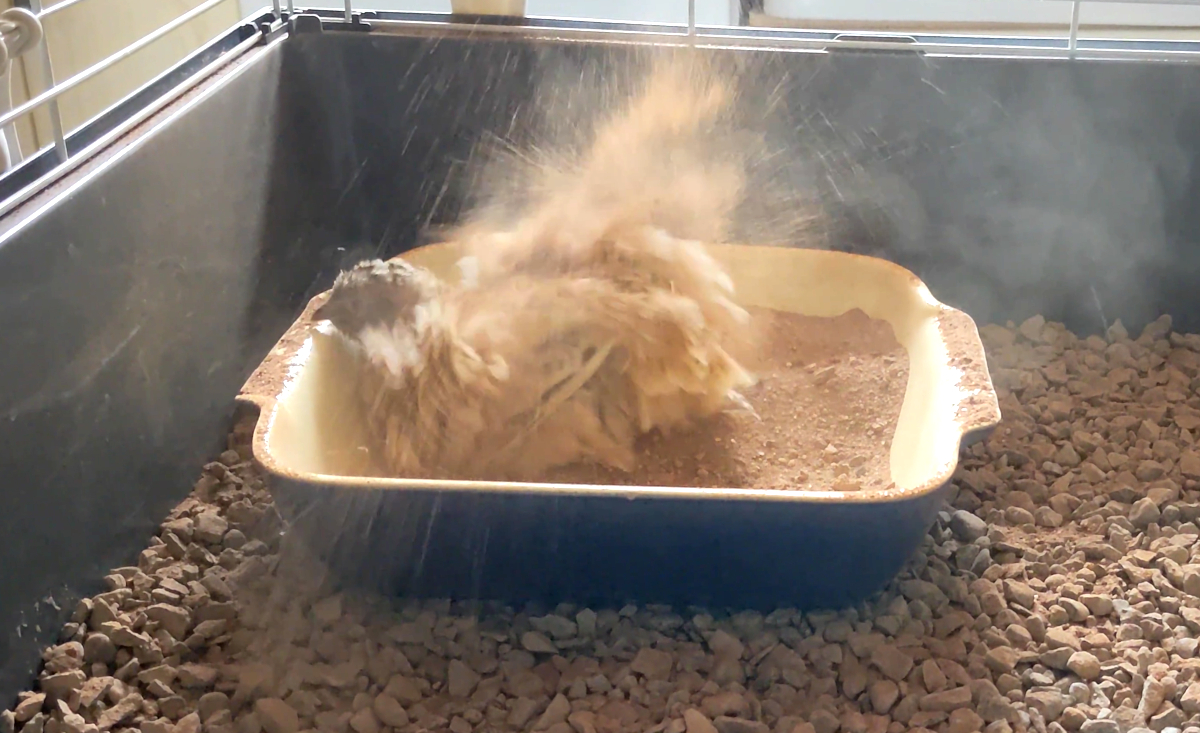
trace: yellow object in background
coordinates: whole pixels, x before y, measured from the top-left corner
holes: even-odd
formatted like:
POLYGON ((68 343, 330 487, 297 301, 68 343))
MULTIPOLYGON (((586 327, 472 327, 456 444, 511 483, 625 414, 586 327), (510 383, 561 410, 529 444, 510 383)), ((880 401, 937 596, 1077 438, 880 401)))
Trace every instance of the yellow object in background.
MULTIPOLYGON (((46 40, 49 45, 55 77, 60 82, 120 50, 201 4, 205 0, 86 0, 43 19, 46 40)), ((59 98, 64 131, 68 134, 238 23, 241 18, 238 0, 227 0, 59 98)), ((26 157, 54 143, 49 118, 44 108, 17 122, 17 129, 22 151, 26 157)), ((42 91, 35 55, 28 55, 14 63, 12 84, 13 104, 18 106, 42 91)), ((13 0, 0 0, 0 8, 12 7, 13 0)), ((52 7, 61 0, 43 0, 44 7, 52 7)))

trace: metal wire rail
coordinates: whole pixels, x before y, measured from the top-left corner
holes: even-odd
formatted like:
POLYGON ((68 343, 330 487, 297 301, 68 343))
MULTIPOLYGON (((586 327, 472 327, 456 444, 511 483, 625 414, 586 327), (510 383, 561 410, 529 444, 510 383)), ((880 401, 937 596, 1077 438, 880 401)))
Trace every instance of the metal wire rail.
MULTIPOLYGON (((55 149, 59 164, 66 162, 69 156, 66 145, 65 133, 57 100, 60 96, 101 73, 203 14, 214 8, 226 0, 206 0, 199 5, 97 63, 90 66, 60 83, 55 81, 48 44, 43 41, 40 45, 42 50, 42 62, 45 78, 45 90, 0 117, 0 127, 4 127, 45 104, 50 117, 55 149)), ((43 10, 41 0, 29 0, 30 8, 40 21, 86 0, 66 0, 43 10)))
MULTIPOLYGON (((938 55, 1025 56, 1044 58, 1091 59, 1200 60, 1200 40, 1162 40, 1123 38, 1092 38, 1080 43, 1080 7, 1085 3, 1131 3, 1145 5, 1200 5, 1200 0, 1046 0, 1070 7, 1069 21, 1064 18, 1065 35, 1055 36, 1018 37, 1010 35, 992 36, 951 33, 843 32, 795 28, 700 26, 696 24, 696 0, 679 0, 687 3, 687 27, 678 24, 554 19, 527 17, 521 24, 487 24, 487 32, 542 36, 565 32, 580 40, 587 38, 656 43, 685 43, 715 46, 734 45, 783 50, 824 50, 845 49, 898 50, 938 55)), ((394 11, 355 10, 355 0, 342 0, 340 10, 300 10, 304 13, 318 13, 324 18, 352 23, 357 19, 369 21, 372 26, 397 32, 435 32, 453 27, 454 16, 441 13, 406 13, 394 11)), ((287 17, 296 12, 290 0, 285 11, 280 0, 273 0, 276 17, 287 17)))
MULTIPOLYGON (((41 59, 29 70, 41 77, 31 80, 41 85, 42 92, 11 110, 11 94, 0 97, 0 129, 5 131, 19 152, 19 144, 12 126, 15 121, 45 106, 49 119, 54 145, 40 148, 19 165, 14 164, 0 171, 0 217, 13 210, 157 113, 231 61, 275 35, 281 23, 265 26, 244 21, 226 29, 122 99, 116 100, 88 122, 73 131, 65 130, 58 103, 60 97, 214 8, 225 0, 207 0, 109 56, 61 82, 56 82, 41 24, 42 20, 87 1, 65 0, 45 8, 40 0, 24 0, 28 8, 14 8, 0 13, 0 54, 22 40, 5 21, 8 13, 24 14, 36 27, 38 49, 26 48, 8 54, 10 58, 25 52, 41 59)), ((7 77, 0 77, 0 83, 8 83, 7 77)))
MULTIPOLYGON (((494 25, 488 29, 501 33, 511 31, 552 34, 567 31, 578 37, 627 38, 631 40, 672 41, 684 36, 687 42, 720 45, 730 44, 789 49, 867 48, 883 50, 903 50, 933 53, 962 52, 985 55, 1041 54, 1077 57, 1137 55, 1183 56, 1200 59, 1200 44, 1185 42, 1157 43, 1157 50, 1133 52, 1095 41, 1088 50, 1079 48, 1080 8, 1083 2, 1127 2, 1158 5, 1200 5, 1200 0, 1052 0, 1071 4, 1069 31, 1065 39, 1034 42, 1030 39, 1010 39, 963 36, 819 32, 794 29, 698 27, 695 0, 687 0, 687 21, 685 33, 649 29, 650 25, 581 21, 560 23, 543 19, 529 19, 520 26, 494 25)), ((17 107, 0 115, 0 129, 7 129, 17 120, 44 106, 50 119, 56 167, 36 182, 42 184, 69 169, 85 151, 70 152, 58 102, 61 96, 214 8, 227 0, 207 0, 106 58, 60 82, 55 81, 49 46, 39 38, 43 91, 17 107)), ((343 0, 339 19, 351 24, 364 13, 380 26, 416 30, 433 30, 453 27, 453 19, 439 13, 433 21, 428 14, 393 14, 356 12, 353 0, 343 0), (421 16, 425 19, 385 19, 383 15, 421 16)), ((233 50, 244 52, 296 14, 295 0, 271 0, 271 20, 233 50)), ((62 0, 45 8, 41 0, 25 0, 39 22, 88 0, 62 0)), ((32 184, 0 204, 0 215, 35 193, 38 186, 32 184)), ((125 130, 155 111, 143 109, 120 126, 125 130)), ((113 139, 112 130, 104 139, 113 139)))
MULTIPOLYGON (((1083 2, 1142 4, 1151 5, 1200 5, 1200 0, 1051 0, 1071 3, 1071 13, 1067 38, 1068 49, 1073 51, 1077 49, 1080 24, 1080 12, 1083 2)), ((695 35, 697 31, 696 18, 696 0, 687 0, 687 23, 688 35, 695 35)), ((344 0, 344 20, 351 23, 354 16, 354 0, 344 0)), ((281 6, 281 0, 273 0, 273 9, 276 17, 280 17, 283 10, 281 6)), ((295 13, 293 0, 287 0, 286 11, 290 15, 295 13)), ((70 3, 79 2, 84 0, 65 0, 70 3)))

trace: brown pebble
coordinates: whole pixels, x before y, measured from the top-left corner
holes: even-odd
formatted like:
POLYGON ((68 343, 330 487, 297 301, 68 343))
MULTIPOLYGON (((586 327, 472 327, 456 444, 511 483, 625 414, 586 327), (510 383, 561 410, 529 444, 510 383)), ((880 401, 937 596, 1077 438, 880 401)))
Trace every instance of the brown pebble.
MULTIPOLYGON (((1200 411, 1193 395, 1200 386, 1200 336, 1168 333, 1151 340, 1080 338, 1043 319, 1022 324, 1025 332, 984 324, 981 329, 1005 419, 991 436, 962 451, 949 498, 919 553, 879 597, 853 609, 805 614, 793 610, 721 612, 642 605, 589 609, 569 604, 528 610, 433 601, 379 602, 355 590, 331 595, 291 588, 280 609, 256 608, 255 594, 268 590, 280 561, 279 520, 243 439, 237 461, 209 471, 133 566, 103 572, 105 592, 76 604, 62 640, 43 654, 39 700, 26 691, 0 721, 0 733, 102 733, 97 719, 123 733, 301 733, 383 733, 410 728, 454 731, 536 729, 541 733, 689 733, 903 733, 916 731, 1012 733, 1046 724, 1047 733, 1107 733, 1095 716, 1107 705, 1115 728, 1189 729, 1200 714, 1200 680, 1191 664, 1200 658, 1200 550, 1200 411)), ((844 446, 828 439, 817 450, 841 462, 844 446)), ((770 450, 785 451, 787 442, 775 435, 770 450)), ((789 477, 806 471, 783 463, 789 477)))
POLYGON ((927 694, 920 699, 920 710, 939 712, 949 712, 966 706, 971 703, 972 695, 969 687, 964 686, 952 688, 941 692, 927 694))
POLYGON ((254 709, 256 715, 266 733, 297 733, 299 729, 299 718, 295 710, 282 700, 275 698, 262 698, 255 702, 254 709))
POLYGON ((143 698, 135 693, 129 693, 110 708, 101 713, 96 722, 98 729, 102 732, 110 730, 132 716, 142 708, 143 698))
POLYGON ((16 722, 25 722, 29 720, 42 709, 46 696, 43 692, 30 695, 17 704, 13 711, 16 722))
POLYGON ((683 713, 683 719, 686 725, 686 729, 687 733, 718 733, 716 728, 707 716, 694 708, 690 708, 683 713))
POLYGON ((202 728, 202 724, 198 713, 193 712, 181 718, 176 724, 174 729, 175 733, 200 733, 202 728))

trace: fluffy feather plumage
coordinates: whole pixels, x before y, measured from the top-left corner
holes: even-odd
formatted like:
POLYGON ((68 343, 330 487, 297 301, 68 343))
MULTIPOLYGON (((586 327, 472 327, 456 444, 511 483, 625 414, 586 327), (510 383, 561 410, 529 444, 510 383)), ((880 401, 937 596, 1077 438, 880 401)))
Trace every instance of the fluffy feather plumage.
POLYGON ((599 131, 591 149, 567 176, 562 168, 549 168, 531 212, 506 229, 469 223, 454 235, 467 254, 468 278, 453 287, 401 261, 363 263, 340 276, 317 318, 327 318, 365 357, 360 390, 387 472, 401 476, 530 479, 553 467, 588 460, 624 470, 633 469, 635 438, 649 430, 669 430, 732 407, 749 407, 739 392, 754 380, 734 356, 745 344, 748 314, 734 303, 731 279, 693 235, 721 238, 721 222, 741 190, 736 167, 680 153, 696 146, 688 141, 719 109, 725 90, 718 85, 687 85, 674 68, 652 77, 641 96, 599 131), (678 192, 654 194, 638 184, 677 182, 678 192), (635 168, 650 165, 656 173, 639 177, 635 168))
POLYGON ((433 275, 399 261, 360 264, 341 278, 316 318, 326 318, 359 349, 365 361, 359 390, 383 460, 391 474, 416 477, 531 478, 554 466, 589 460, 626 470, 633 469, 633 441, 648 429, 669 429, 742 402, 736 393, 753 379, 714 337, 715 328, 696 299, 662 288, 635 289, 601 277, 533 277, 518 274, 471 288, 426 288, 421 299, 397 298, 415 304, 394 320, 374 321, 357 315, 374 308, 380 293, 371 286, 390 268, 405 273, 406 277, 386 276, 392 288, 403 289, 426 283, 433 275))

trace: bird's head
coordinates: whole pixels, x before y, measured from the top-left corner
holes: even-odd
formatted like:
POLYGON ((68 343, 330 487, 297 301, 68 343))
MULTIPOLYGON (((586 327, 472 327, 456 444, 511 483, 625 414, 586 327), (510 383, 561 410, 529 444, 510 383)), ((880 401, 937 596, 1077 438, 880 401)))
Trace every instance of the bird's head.
POLYGON ((441 282, 431 272, 400 260, 366 260, 339 274, 332 287, 327 301, 314 312, 313 320, 327 320, 343 335, 363 348, 370 360, 382 362, 396 375, 416 358, 416 331, 438 306, 441 289, 441 282))

